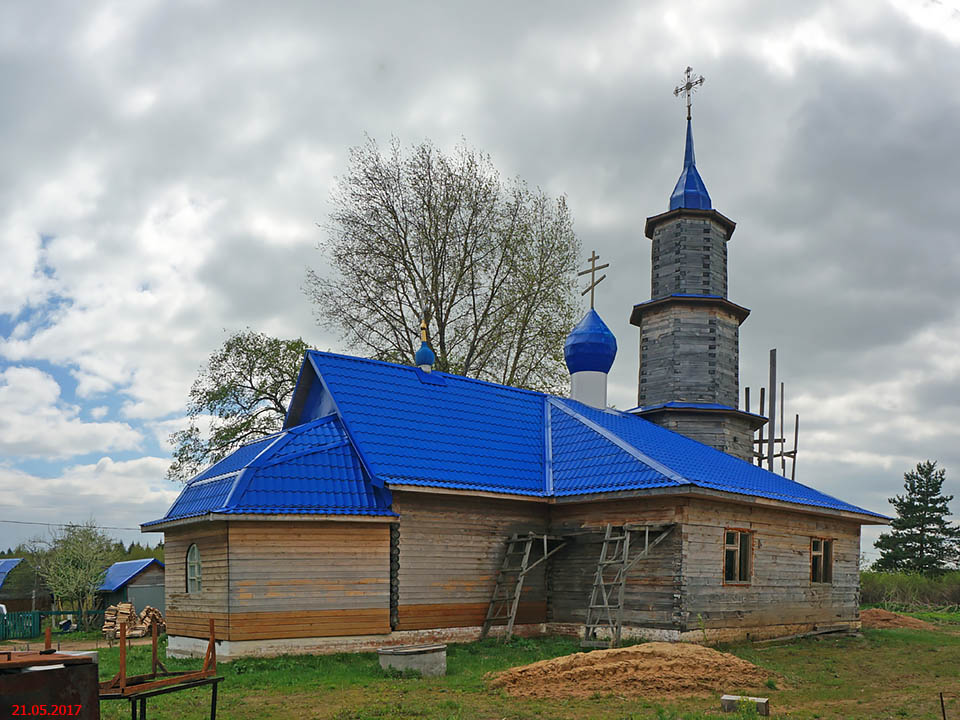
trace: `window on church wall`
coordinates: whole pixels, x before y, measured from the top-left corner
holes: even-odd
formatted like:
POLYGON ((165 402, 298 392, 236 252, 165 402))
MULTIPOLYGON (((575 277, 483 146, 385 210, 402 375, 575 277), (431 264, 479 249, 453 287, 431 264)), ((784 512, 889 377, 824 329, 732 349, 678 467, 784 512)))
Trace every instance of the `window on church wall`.
POLYGON ((820 538, 811 538, 811 582, 828 584, 832 582, 833 550, 833 540, 820 538))
POLYGON ((186 562, 186 584, 188 593, 199 593, 202 589, 201 564, 200 555, 197 544, 191 544, 187 551, 186 562))
POLYGON ((751 582, 752 564, 752 532, 745 530, 726 529, 724 535, 724 583, 747 583, 751 582))

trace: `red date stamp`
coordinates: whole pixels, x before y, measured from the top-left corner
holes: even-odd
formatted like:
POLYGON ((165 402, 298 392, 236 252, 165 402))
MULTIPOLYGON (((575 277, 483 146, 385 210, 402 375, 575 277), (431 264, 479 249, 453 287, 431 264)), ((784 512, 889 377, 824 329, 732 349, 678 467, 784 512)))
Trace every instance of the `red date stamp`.
POLYGON ((79 715, 82 708, 81 705, 38 704, 37 704, 32 705, 12 705, 12 716, 17 717, 38 717, 42 716, 53 717, 62 717, 79 715))

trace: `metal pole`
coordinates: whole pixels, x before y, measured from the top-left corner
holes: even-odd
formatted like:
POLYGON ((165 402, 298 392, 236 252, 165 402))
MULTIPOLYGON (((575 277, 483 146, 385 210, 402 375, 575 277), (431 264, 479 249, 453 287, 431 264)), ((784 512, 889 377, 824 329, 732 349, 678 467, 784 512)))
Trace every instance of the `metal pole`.
POLYGON ((768 470, 773 473, 774 467, 774 447, 776 432, 776 349, 770 349, 769 385, 770 390, 769 397, 769 425, 768 448, 767 452, 768 470))

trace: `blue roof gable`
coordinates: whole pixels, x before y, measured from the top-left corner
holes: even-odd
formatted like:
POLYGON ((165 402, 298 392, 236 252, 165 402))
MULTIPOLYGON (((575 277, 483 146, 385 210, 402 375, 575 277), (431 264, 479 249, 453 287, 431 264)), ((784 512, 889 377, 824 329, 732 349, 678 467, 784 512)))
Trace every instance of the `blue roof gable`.
POLYGON ((142 559, 116 562, 108 568, 105 577, 98 590, 104 592, 112 592, 118 590, 151 565, 156 564, 163 569, 164 564, 155 558, 142 559))
POLYGON ((631 414, 611 409, 599 410, 575 401, 436 371, 424 374, 419 368, 316 351, 308 351, 283 432, 242 448, 190 482, 164 517, 145 526, 203 514, 260 514, 291 513, 392 515, 389 486, 413 485, 541 497, 558 497, 653 488, 696 487, 884 518, 704 445, 631 414))

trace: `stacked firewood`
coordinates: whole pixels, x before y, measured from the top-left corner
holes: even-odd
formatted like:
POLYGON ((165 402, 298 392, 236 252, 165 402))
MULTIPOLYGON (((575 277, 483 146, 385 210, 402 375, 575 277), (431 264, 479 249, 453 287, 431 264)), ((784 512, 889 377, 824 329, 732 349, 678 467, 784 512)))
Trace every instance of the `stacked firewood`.
POLYGON ((150 631, 151 625, 156 624, 158 627, 158 633, 165 631, 165 621, 162 612, 158 609, 148 605, 139 613, 139 623, 143 625, 150 631))
POLYGON ((117 605, 111 605, 105 611, 103 630, 104 637, 113 638, 119 637, 119 628, 121 624, 126 624, 126 637, 142 637, 146 635, 147 627, 140 623, 133 604, 128 602, 122 602, 117 605))
POLYGON ((116 605, 111 605, 106 609, 104 624, 102 630, 105 637, 110 638, 119 638, 120 623, 126 624, 126 637, 131 638, 143 637, 151 633, 151 625, 157 624, 159 633, 165 629, 165 622, 161 611, 148 605, 138 615, 133 604, 128 602, 123 602, 116 605))

